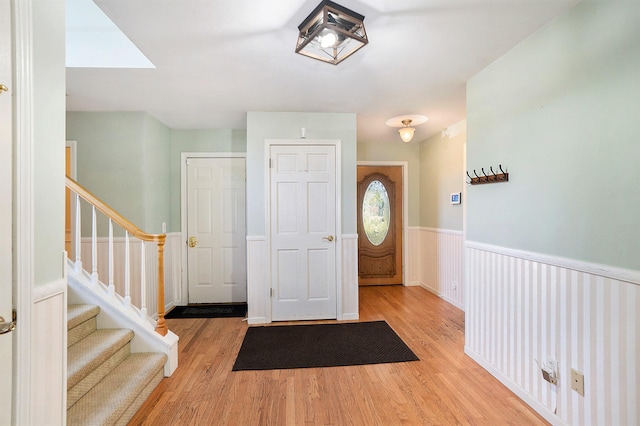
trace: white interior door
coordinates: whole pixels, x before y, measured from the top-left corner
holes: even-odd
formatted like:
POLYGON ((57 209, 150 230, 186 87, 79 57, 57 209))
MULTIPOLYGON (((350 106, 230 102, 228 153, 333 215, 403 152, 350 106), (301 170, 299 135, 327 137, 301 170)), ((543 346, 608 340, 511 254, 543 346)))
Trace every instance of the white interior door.
MULTIPOLYGON (((3 0, 0 4, 0 82, 3 86, 0 91, 0 236, 0 301, 0 315, 9 323, 12 319, 12 199, 12 115, 12 58, 11 15, 10 2, 3 0), (5 86, 8 90, 4 91, 5 86)), ((11 425, 13 392, 12 388, 12 333, 0 334, 0 387, 1 391, 0 406, 0 425, 11 425)))
POLYGON ((337 319, 336 283, 336 146, 272 145, 270 151, 270 195, 271 199, 270 222, 272 310, 272 320, 337 319))
POLYGON ((245 158, 188 158, 187 163, 187 217, 188 247, 187 251, 189 303, 213 303, 246 302, 247 298, 246 271, 245 162, 245 158))

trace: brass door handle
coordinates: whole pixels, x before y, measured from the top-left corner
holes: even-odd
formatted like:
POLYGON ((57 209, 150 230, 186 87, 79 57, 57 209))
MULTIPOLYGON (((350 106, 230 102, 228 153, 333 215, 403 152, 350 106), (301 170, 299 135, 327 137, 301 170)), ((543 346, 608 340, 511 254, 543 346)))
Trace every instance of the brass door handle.
POLYGON ((332 242, 334 239, 335 238, 331 235, 327 236, 329 237, 323 237, 323 240, 328 240, 326 241, 332 242))
POLYGON ((0 84, 0 94, 5 91, 8 91, 9 90, 8 87, 3 84, 0 84))
POLYGON ((195 236, 194 238, 193 236, 189 238, 188 243, 189 247, 193 248, 196 247, 197 243, 198 243, 195 236))
POLYGON ((15 309, 13 312, 13 321, 11 322, 5 322, 4 318, 0 315, 0 335, 8 333, 12 331, 16 328, 16 320, 15 309))

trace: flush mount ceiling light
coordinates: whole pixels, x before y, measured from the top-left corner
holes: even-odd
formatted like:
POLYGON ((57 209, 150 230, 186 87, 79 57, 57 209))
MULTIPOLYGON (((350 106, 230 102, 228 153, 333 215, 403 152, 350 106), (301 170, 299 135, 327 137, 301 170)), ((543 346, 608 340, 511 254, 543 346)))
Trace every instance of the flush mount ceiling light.
POLYGON ((410 142, 412 139, 416 128, 410 126, 416 126, 424 123, 429 119, 423 115, 406 115, 392 118, 387 120, 386 124, 391 127, 401 127, 398 131, 402 140, 406 143, 410 142))
POLYGON ((366 32, 364 26, 364 16, 328 0, 323 0, 298 27, 299 33, 296 49, 297 53, 325 62, 333 64, 338 64, 368 43, 366 32))

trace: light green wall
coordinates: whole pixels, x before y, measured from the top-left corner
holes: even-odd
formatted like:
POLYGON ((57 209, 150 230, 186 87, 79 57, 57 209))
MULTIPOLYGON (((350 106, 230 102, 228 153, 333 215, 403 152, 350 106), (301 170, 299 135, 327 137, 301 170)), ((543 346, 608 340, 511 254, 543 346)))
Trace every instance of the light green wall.
POLYGON ((208 152, 229 153, 233 152, 240 153, 246 152, 246 130, 216 129, 218 130, 171 130, 171 137, 171 224, 169 230, 176 232, 181 230, 181 153, 186 152, 208 152))
POLYGON ((348 113, 286 113, 264 112, 249 112, 247 118, 247 230, 249 236, 265 236, 265 139, 284 139, 295 140, 300 138, 300 128, 306 128, 306 140, 321 139, 340 139, 342 148, 342 166, 341 170, 342 186, 342 234, 356 234, 356 212, 355 208, 356 190, 356 115, 348 113))
POLYGON ((452 138, 442 138, 441 132, 421 143, 420 158, 420 187, 419 191, 420 209, 420 225, 424 227, 463 231, 463 204, 453 205, 450 202, 451 193, 464 192, 464 145, 466 138, 465 132, 452 138))
MULTIPOLYGON (((170 217, 170 130, 144 112, 67 112, 67 139, 77 141, 77 181, 145 232, 156 233, 161 231, 162 222, 169 223, 170 217)), ((84 234, 89 220, 83 219, 84 234)))
POLYGON ((33 22, 33 53, 32 57, 33 83, 33 179, 34 267, 34 285, 43 285, 63 278, 64 225, 65 209, 64 201, 65 149, 65 53, 65 1, 37 1, 32 4, 33 22))
POLYGON ((399 139, 391 142, 376 142, 358 143, 357 148, 357 161, 405 161, 408 165, 408 226, 420 226, 420 142, 404 143, 399 139))
POLYGON ((510 172, 509 183, 471 186, 468 190, 467 235, 469 240, 620 267, 640 270, 640 198, 637 194, 640 160, 640 121, 638 117, 640 106, 640 2, 596 2, 584 0, 575 7, 516 47, 469 81, 467 101, 467 169, 472 170, 501 163, 510 172))
POLYGON ((146 232, 157 233, 162 232, 162 223, 169 225, 171 219, 170 200, 171 177, 170 164, 170 155, 171 137, 169 129, 151 116, 144 116, 142 171, 144 194, 144 220, 146 232))

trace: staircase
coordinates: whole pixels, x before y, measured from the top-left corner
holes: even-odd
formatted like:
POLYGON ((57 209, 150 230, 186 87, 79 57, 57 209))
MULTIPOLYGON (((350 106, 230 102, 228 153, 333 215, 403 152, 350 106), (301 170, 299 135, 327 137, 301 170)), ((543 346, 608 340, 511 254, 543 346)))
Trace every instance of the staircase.
POLYGON ((134 331, 127 329, 117 329, 97 328, 98 324, 97 317, 100 312, 99 306, 84 304, 68 305, 67 401, 67 425, 126 425, 162 379, 164 375, 163 370, 168 357, 163 353, 147 352, 131 353, 131 342, 134 337, 134 331))

